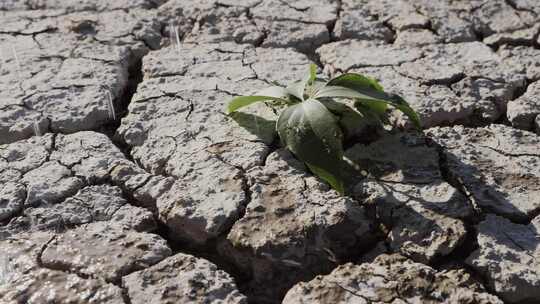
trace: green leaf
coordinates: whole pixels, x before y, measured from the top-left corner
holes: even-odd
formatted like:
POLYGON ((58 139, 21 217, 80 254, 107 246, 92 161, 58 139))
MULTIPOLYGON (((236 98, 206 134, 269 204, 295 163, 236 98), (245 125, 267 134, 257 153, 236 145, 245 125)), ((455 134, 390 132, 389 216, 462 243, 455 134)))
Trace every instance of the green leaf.
POLYGON ((345 138, 349 138, 355 134, 360 130, 362 130, 369 126, 382 126, 382 121, 386 116, 381 117, 369 109, 358 108, 354 103, 355 109, 346 104, 328 98, 320 100, 320 101, 329 111, 337 117, 339 117, 339 124, 345 138))
POLYGON ((341 176, 341 163, 343 158, 342 135, 341 130, 334 116, 320 101, 309 99, 301 103, 289 107, 282 112, 277 123, 277 131, 282 141, 288 149, 309 166, 312 172, 330 184, 338 192, 343 193, 343 184, 341 176))
POLYGON ((339 98, 347 98, 354 99, 376 112, 379 116, 383 116, 386 105, 390 105, 407 115, 418 129, 421 129, 421 125, 420 120, 417 114, 408 104, 404 99, 397 95, 391 95, 384 92, 371 90, 362 91, 360 90, 354 90, 349 88, 337 86, 326 86, 319 91, 316 95, 316 98, 332 97, 339 98))
POLYGON ((289 94, 295 97, 301 101, 305 100, 304 99, 304 94, 306 83, 305 81, 298 81, 289 85, 286 89, 288 93, 289 94))
POLYGON ((388 98, 388 94, 380 91, 370 90, 359 90, 351 89, 346 87, 338 86, 331 86, 327 85, 319 90, 316 95, 316 98, 332 97, 345 98, 351 98, 369 100, 383 100, 388 98))
POLYGON ((343 195, 345 193, 344 184, 340 177, 336 176, 330 172, 310 163, 305 163, 308 167, 315 175, 329 183, 331 187, 339 193, 343 195))
MULTIPOLYGON (((384 99, 384 92, 383 88, 376 80, 359 74, 353 73, 346 73, 341 75, 330 80, 327 85, 332 86, 344 87, 350 89, 367 96, 366 100, 380 99, 384 99)), ((376 115, 382 116, 386 113, 387 107, 387 103, 377 103, 368 105, 371 110, 376 112, 376 115)), ((363 98, 358 98, 359 100, 363 100, 363 98)))
POLYGON ((303 101, 305 100, 305 96, 306 90, 309 86, 313 85, 314 81, 315 81, 316 77, 317 66, 314 64, 310 64, 309 69, 309 71, 304 78, 300 81, 295 82, 288 86, 286 90, 287 90, 289 94, 294 96, 300 100, 303 101))
POLYGON ((375 79, 364 76, 359 74, 353 73, 346 73, 341 75, 330 80, 328 83, 329 86, 337 86, 346 87, 355 90, 360 90, 364 91, 369 90, 373 90, 383 92, 383 88, 375 79))
POLYGON ((354 107, 357 111, 361 113, 363 119, 370 121, 370 124, 382 125, 389 122, 387 117, 384 112, 380 113, 380 103, 386 107, 387 104, 382 102, 368 102, 358 101, 354 103, 354 107))
POLYGON ((252 96, 240 96, 235 98, 230 101, 227 107, 227 114, 233 113, 239 109, 250 105, 254 103, 265 101, 277 101, 282 102, 289 103, 288 96, 288 91, 284 88, 277 86, 272 86, 261 91, 257 93, 252 96))
POLYGON ((397 109, 404 113, 413 123, 417 129, 421 130, 421 121, 418 115, 402 97, 398 95, 391 95, 392 102, 388 104, 390 104, 397 109))
POLYGON ((326 86, 327 80, 319 78, 315 78, 311 85, 306 88, 306 92, 304 93, 308 96, 308 100, 310 98, 314 98, 314 97, 320 89, 326 86))

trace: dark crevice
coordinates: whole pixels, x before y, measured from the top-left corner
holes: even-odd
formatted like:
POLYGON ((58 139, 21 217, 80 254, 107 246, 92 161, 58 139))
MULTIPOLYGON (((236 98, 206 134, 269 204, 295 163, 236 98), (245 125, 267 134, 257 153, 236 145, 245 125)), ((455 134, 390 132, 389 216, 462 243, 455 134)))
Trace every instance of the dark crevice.
MULTIPOLYGON (((361 299, 361 302, 366 302, 367 304, 371 304, 372 302, 366 297, 358 293, 353 290, 347 288, 343 286, 337 282, 334 282, 334 284, 347 293, 348 293, 352 295, 361 299)), ((390 302, 382 302, 385 303, 392 303, 390 302)))
POLYGON ((146 8, 149 9, 156 9, 158 8, 167 2, 168 1, 158 1, 150 0, 146 8))
POLYGON ((467 224, 465 226, 467 233, 466 237, 462 244, 458 247, 449 255, 437 262, 432 267, 439 271, 458 269, 463 269, 471 275, 472 279, 482 285, 487 292, 493 295, 497 295, 497 292, 490 287, 489 281, 485 273, 483 273, 467 263, 466 262, 467 258, 477 250, 479 249, 478 238, 478 231, 474 226, 467 224))
POLYGON ((45 250, 46 250, 50 243, 51 243, 56 239, 57 235, 53 235, 47 242, 43 244, 37 256, 36 257, 36 263, 39 267, 43 268, 47 268, 43 265, 42 257, 45 250))
MULTIPOLYGON (((383 20, 382 25, 385 26, 392 34, 392 38, 387 42, 391 44, 392 44, 396 41, 397 37, 397 32, 394 28, 389 22, 388 20, 384 21, 383 20)), ((379 18, 380 17, 376 16, 376 20, 379 20, 379 18)))
POLYGON ((39 34, 46 33, 53 33, 57 31, 57 28, 48 28, 46 29, 34 32, 21 32, 5 31, 1 31, 0 29, 0 34, 2 34, 14 36, 32 36, 34 39, 35 42, 35 36, 39 34))
POLYGON ((536 157, 540 158, 540 154, 522 153, 513 153, 501 150, 490 146, 478 145, 478 147, 481 147, 492 150, 493 151, 504 156, 511 157, 536 157))
POLYGON ((330 37, 330 41, 328 43, 334 42, 339 40, 337 36, 336 38, 335 32, 335 28, 337 23, 340 20, 343 9, 343 5, 342 0, 338 0, 336 3, 337 7, 336 14, 336 18, 332 22, 327 25, 327 29, 330 37))
POLYGON ((459 245, 448 255, 434 260, 431 266, 439 271, 451 268, 457 268, 464 269, 470 274, 487 289, 488 286, 486 277, 464 261, 474 252, 479 249, 478 239, 478 233, 475 226, 480 222, 484 220, 485 215, 482 209, 475 203, 471 193, 467 189, 463 181, 450 170, 446 152, 444 148, 436 143, 433 139, 429 139, 428 145, 436 147, 439 155, 439 168, 443 180, 463 194, 467 199, 474 213, 470 217, 462 219, 465 226, 466 235, 459 245))
MULTIPOLYGON (((216 86, 214 90, 219 93, 220 93, 234 97, 239 96, 239 94, 235 93, 219 87, 219 84, 216 84, 216 86)), ((190 112, 191 112, 193 107, 193 103, 191 100, 190 108, 190 112)), ((246 79, 248 79, 247 77, 246 79)), ((243 78, 242 80, 244 80, 243 78)))
POLYGON ((536 12, 532 9, 523 8, 519 8, 515 2, 514 1, 516 0, 504 0, 506 4, 510 6, 514 10, 518 12, 527 12, 532 14, 535 16, 537 16, 536 12))
POLYGON ((127 288, 121 284, 116 286, 121 289, 122 295, 122 299, 123 297, 124 304, 131 304, 131 297, 130 299, 129 294, 127 288))
POLYGON ((500 48, 502 46, 524 46, 531 47, 535 46, 535 43, 531 40, 525 39, 521 39, 501 38, 500 41, 493 43, 483 43, 486 45, 491 48, 494 52, 497 52, 500 48))
POLYGON ((272 21, 278 21, 290 22, 299 23, 307 25, 326 25, 326 24, 322 22, 308 21, 295 19, 287 18, 277 18, 272 21))
POLYGON ((313 52, 306 53, 302 53, 308 57, 308 59, 318 66, 318 67, 322 72, 324 69, 324 64, 323 64, 319 55, 314 48, 313 52))
POLYGON ((466 186, 459 176, 456 176, 450 169, 449 162, 444 148, 438 144, 433 139, 429 138, 428 141, 428 146, 435 147, 439 155, 439 169, 441 173, 442 179, 456 189, 466 197, 473 211, 473 216, 469 219, 467 219, 471 224, 480 222, 483 218, 483 213, 481 208, 474 201, 472 194, 468 191, 466 186))
MULTIPOLYGON (((496 41, 492 43, 484 43, 495 51, 499 50, 503 46, 522 46, 529 47, 540 48, 540 44, 538 43, 538 39, 540 35, 540 26, 533 35, 531 39, 523 38, 515 38, 509 37, 501 38, 496 41)), ((519 29, 516 29, 512 31, 508 32, 500 33, 495 33, 492 35, 501 35, 508 34, 510 35, 515 32, 520 31, 527 30, 527 28, 523 28, 519 29)))
POLYGON ((482 284, 486 281, 478 275, 476 270, 465 263, 466 259, 475 251, 480 248, 477 240, 478 234, 474 225, 466 222, 465 226, 466 234, 460 245, 455 248, 449 255, 443 257, 436 260, 431 266, 439 271, 445 269, 449 265, 459 263, 461 267, 466 269, 481 279, 482 284))
POLYGON ((142 62, 142 58, 140 58, 128 67, 128 83, 121 96, 114 101, 114 108, 116 115, 115 120, 103 126, 99 131, 108 136, 111 140, 120 150, 128 160, 133 161, 133 157, 131 155, 131 147, 116 133, 121 124, 121 120, 128 114, 128 108, 139 85, 143 81, 142 62))
POLYGON ((418 81, 423 85, 431 86, 436 85, 442 85, 447 86, 451 91, 452 89, 452 85, 458 83, 467 77, 465 73, 460 73, 456 75, 454 75, 449 79, 434 79, 423 81, 417 79, 416 81, 418 81))
POLYGON ((515 100, 519 98, 524 95, 527 91, 528 88, 533 82, 528 79, 526 79, 524 84, 521 86, 516 87, 516 88, 513 93, 511 100, 515 100))
POLYGON ((440 37, 440 36, 437 30, 433 24, 433 21, 430 19, 429 19, 425 29, 429 31, 435 35, 435 36, 440 37))
POLYGON ((265 29, 262 29, 262 34, 261 38, 254 42, 254 47, 261 47, 264 43, 268 37, 269 35, 269 30, 265 29))
POLYGON ((279 0, 282 4, 296 11, 304 13, 308 11, 309 9, 309 7, 300 8, 296 7, 293 5, 288 2, 290 1, 284 0, 279 0))
MULTIPOLYGON (((458 176, 450 170, 446 152, 444 148, 437 144, 433 139, 429 139, 428 145, 436 148, 439 154, 439 165, 444 182, 445 181, 464 195, 468 200, 473 210, 472 216, 463 220, 468 225, 476 225, 485 219, 486 214, 494 214, 503 217, 513 223, 523 225, 529 224, 532 219, 540 214, 540 208, 528 214, 526 218, 514 217, 507 214, 503 214, 489 206, 479 206, 475 201, 474 195, 468 191, 467 187, 460 177, 458 176)), ((480 146, 482 147, 508 157, 540 157, 540 155, 534 154, 517 154, 509 153, 487 146, 480 146)))
POLYGON ((488 44, 484 43, 484 39, 489 36, 482 32, 480 30, 473 26, 472 29, 472 31, 475 37, 476 37, 476 41, 477 41, 485 45, 490 48, 493 52, 497 53, 499 49, 499 45, 492 44, 488 44))

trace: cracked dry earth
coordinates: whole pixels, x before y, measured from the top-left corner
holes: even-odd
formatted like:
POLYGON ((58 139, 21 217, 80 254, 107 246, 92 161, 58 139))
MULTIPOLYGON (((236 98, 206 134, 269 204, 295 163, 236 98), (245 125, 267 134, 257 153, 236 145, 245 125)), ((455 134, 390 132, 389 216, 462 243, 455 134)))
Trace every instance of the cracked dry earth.
POLYGON ((168 0, 4 0, 0 2, 0 304, 81 303, 323 303, 540 303, 540 2, 533 0, 168 0), (301 78, 312 61, 329 77, 346 71, 363 73, 379 80, 386 90, 403 95, 421 115, 424 132, 412 132, 406 117, 391 113, 395 131, 362 137, 362 129, 348 139, 346 154, 351 185, 348 197, 341 197, 306 171, 305 167, 279 145, 274 127, 276 114, 263 104, 228 118, 222 111, 232 96, 252 93, 274 81, 283 84, 301 78))

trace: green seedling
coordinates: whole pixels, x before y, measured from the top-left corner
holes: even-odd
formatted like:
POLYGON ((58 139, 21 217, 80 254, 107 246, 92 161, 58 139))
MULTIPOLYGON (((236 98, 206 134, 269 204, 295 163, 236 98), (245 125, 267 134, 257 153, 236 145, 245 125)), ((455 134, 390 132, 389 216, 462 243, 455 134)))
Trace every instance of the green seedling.
POLYGON ((388 106, 392 106, 405 114, 417 128, 422 128, 417 114, 404 99, 397 95, 386 93, 378 82, 368 77, 353 73, 346 73, 327 81, 317 77, 315 65, 311 65, 308 74, 303 80, 295 82, 287 87, 271 86, 251 96, 239 96, 230 101, 226 112, 230 114, 242 108, 258 102, 265 102, 278 106, 283 106, 276 124, 276 128, 282 143, 317 176, 325 181, 340 194, 344 194, 344 184, 341 169, 341 164, 343 160, 343 141, 350 125, 350 117, 354 117, 354 121, 359 124, 368 122, 382 126, 387 120, 388 106), (343 120, 346 115, 349 121, 343 120))

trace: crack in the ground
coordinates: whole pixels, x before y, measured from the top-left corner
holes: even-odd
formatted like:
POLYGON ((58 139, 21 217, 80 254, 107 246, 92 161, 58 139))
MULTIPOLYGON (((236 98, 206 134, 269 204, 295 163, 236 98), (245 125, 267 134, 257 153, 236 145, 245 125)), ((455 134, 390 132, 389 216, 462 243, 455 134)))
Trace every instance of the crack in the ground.
POLYGON ((450 170, 446 152, 445 153, 445 148, 436 143, 433 139, 429 138, 428 146, 432 146, 435 147, 438 153, 439 164, 439 168, 442 179, 463 194, 467 199, 474 212, 473 218, 478 218, 479 222, 483 216, 483 211, 480 206, 476 203, 474 197, 467 187, 464 181, 458 176, 457 176, 450 170))
POLYGON ((288 7, 298 12, 304 13, 308 11, 310 7, 308 6, 300 8, 293 5, 287 1, 285 0, 279 0, 279 2, 288 7))
MULTIPOLYGON (((391 32, 392 36, 392 38, 387 42, 393 45, 397 39, 397 31, 392 25, 390 22, 390 20, 386 20, 380 23, 385 27, 391 32)), ((373 15, 378 22, 379 20, 379 16, 377 15, 373 15)))
POLYGON ((513 153, 505 151, 489 146, 483 145, 479 145, 479 147, 481 147, 492 150, 493 151, 504 156, 511 157, 533 157, 540 158, 540 154, 524 153, 513 153))
POLYGON ((537 16, 536 12, 532 9, 524 8, 519 8, 515 0, 504 0, 505 3, 511 7, 512 7, 512 9, 518 12, 527 12, 532 14, 535 16, 537 16))
MULTIPOLYGON (((524 84, 521 86, 516 87, 512 95, 512 98, 508 101, 513 101, 518 99, 524 95, 525 95, 529 87, 533 82, 528 79, 526 79, 524 84)), ((505 115, 506 117, 506 112, 505 115)))
MULTIPOLYGON (((344 291, 352 295, 361 299, 367 303, 367 304, 371 304, 372 303, 369 299, 358 293, 343 286, 337 282, 333 282, 334 284, 344 291)), ((392 303, 390 302, 379 302, 378 300, 378 303, 392 303)))
POLYGON ((44 268, 48 268, 44 266, 42 259, 43 254, 50 244, 56 239, 58 235, 52 235, 49 240, 42 245, 36 257, 36 263, 39 267, 44 268))
POLYGON ((3 34, 13 36, 32 36, 34 39, 36 35, 46 33, 52 33, 57 31, 57 28, 47 28, 45 29, 33 32, 13 31, 1 31, 0 29, 0 34, 3 34))
POLYGON ((115 285, 120 288, 122 293, 122 297, 124 302, 124 304, 130 304, 132 303, 131 298, 130 298, 128 289, 122 283, 118 285, 115 285))

